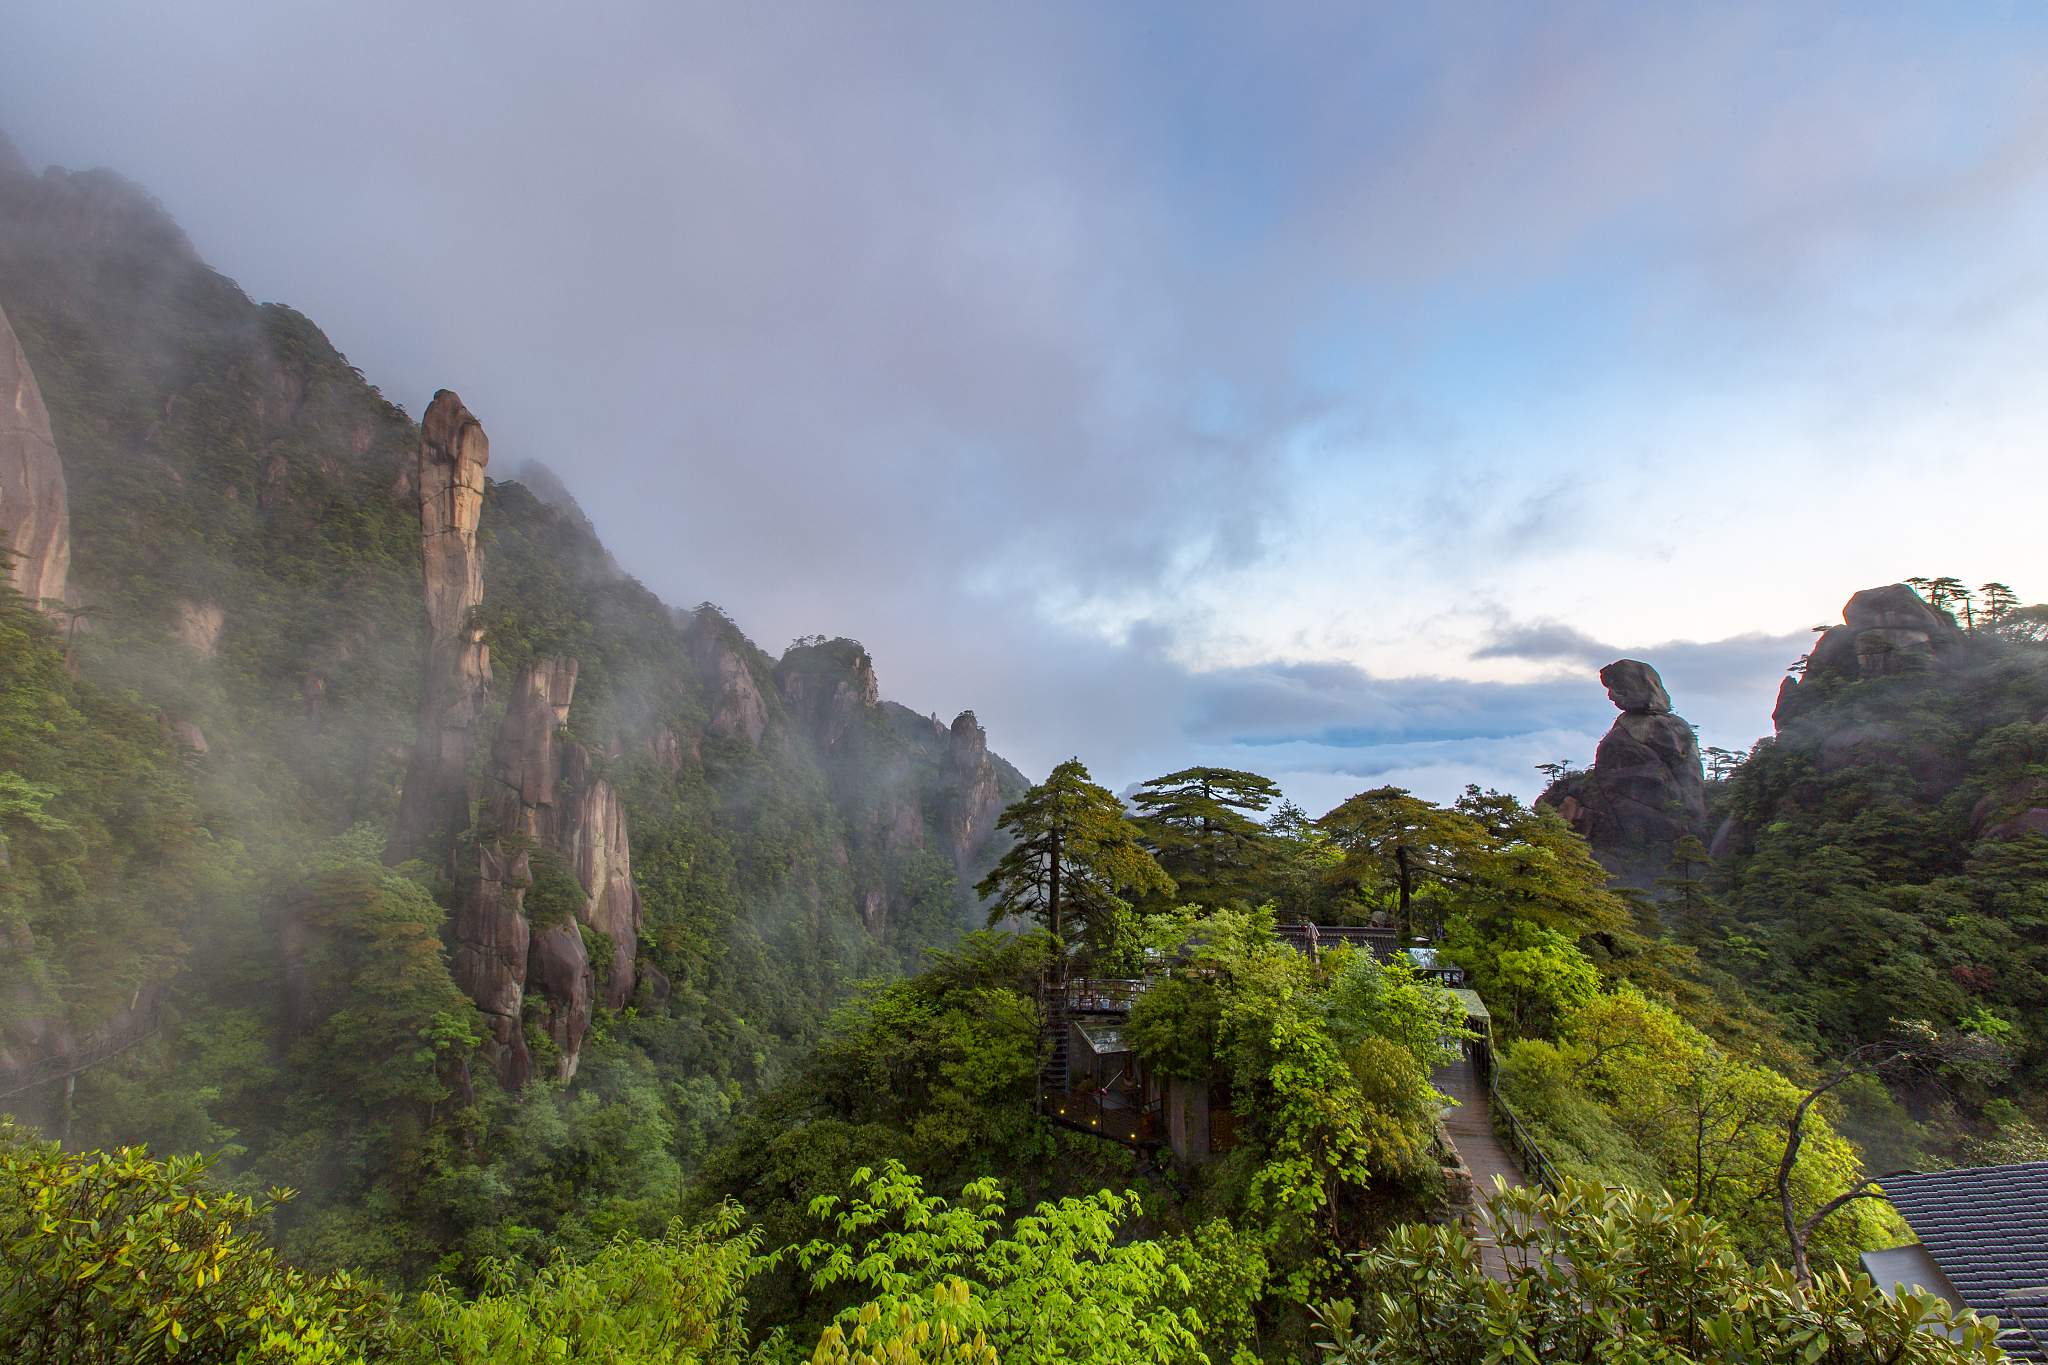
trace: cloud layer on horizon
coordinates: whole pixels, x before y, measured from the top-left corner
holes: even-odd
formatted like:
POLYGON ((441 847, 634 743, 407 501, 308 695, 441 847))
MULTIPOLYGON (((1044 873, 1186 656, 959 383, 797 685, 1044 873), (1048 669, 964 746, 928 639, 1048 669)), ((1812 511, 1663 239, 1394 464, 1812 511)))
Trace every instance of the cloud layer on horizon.
POLYGON ((15 14, 0 62, 0 123, 32 159, 114 167, 152 189, 223 272, 312 316, 372 379, 415 411, 444 384, 480 413, 508 470, 542 459, 582 502, 623 566, 675 603, 717 600, 765 644, 819 631, 862 638, 896 694, 977 709, 998 747, 1035 772, 1077 751, 1121 784, 1209 755, 1290 765, 1304 788, 1393 772, 1434 788, 1556 757, 1587 757, 1609 714, 1591 671, 1624 653, 1656 662, 1709 742, 1742 745, 1766 731, 1775 678, 1850 591, 1921 572, 2048 592, 2048 552, 2017 518, 2044 494, 2048 400, 2032 370, 2048 339, 2048 19, 2016 6, 1934 16, 1907 6, 1564 4, 1511 13, 1479 3, 1421 8, 1057 3, 1038 5, 652 3, 498 9, 378 0, 327 10, 201 0, 172 12, 134 0, 81 0, 15 14))

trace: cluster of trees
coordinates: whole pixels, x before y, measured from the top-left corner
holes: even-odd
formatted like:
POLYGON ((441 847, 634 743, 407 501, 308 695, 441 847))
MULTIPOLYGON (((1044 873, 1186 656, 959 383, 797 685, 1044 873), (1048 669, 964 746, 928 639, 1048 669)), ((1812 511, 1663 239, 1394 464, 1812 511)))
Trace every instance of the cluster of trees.
POLYGON ((1269 778, 1218 768, 1192 768, 1139 785, 1128 809, 1074 758, 1060 765, 1001 818, 1014 844, 977 889, 989 908, 989 923, 1036 921, 1091 971, 1130 976, 1145 966, 1149 924, 1185 905, 1246 910, 1268 905, 1285 923, 1386 924, 1408 940, 1440 942, 1519 1031, 1543 1033, 1560 1011, 1583 1001, 1607 978, 1627 979, 1666 994, 1684 990, 1689 954, 1660 938, 1655 906, 1635 893, 1609 888, 1607 871, 1555 813, 1476 786, 1446 807, 1389 786, 1358 794, 1316 820, 1281 799, 1269 778))
MULTIPOLYGON (((204 1160, 157 1162, 136 1149, 77 1157, 0 1127, 0 1349, 22 1363, 176 1361, 197 1365, 531 1365, 575 1360, 625 1365, 895 1365, 1206 1364, 1226 1358, 1203 1345, 1231 1317, 1236 1275, 1228 1246, 1144 1236, 1139 1196, 1109 1193, 1047 1201, 1014 1218, 996 1181, 974 1181, 952 1199, 932 1194, 899 1164, 860 1170, 810 1203, 814 1236, 769 1251, 738 1209, 726 1205, 696 1223, 676 1218, 656 1237, 617 1236, 593 1255, 533 1265, 494 1263, 478 1292, 459 1295, 440 1282, 398 1297, 342 1272, 313 1276, 280 1263, 263 1241, 263 1218, 289 1191, 260 1202, 207 1188, 204 1160), (827 1306, 822 1326, 754 1330, 748 1300, 764 1276, 790 1271, 827 1306)), ((1327 1365, 1610 1359, 1752 1362, 1756 1365, 1988 1365, 2002 1358, 1987 1323, 1951 1320, 1947 1304, 1921 1293, 1887 1300, 1867 1281, 1829 1273, 1804 1286, 1773 1266, 1759 1273, 1737 1255, 1721 1224, 1668 1197, 1569 1182, 1558 1195, 1502 1191, 1487 1202, 1487 1231, 1510 1258, 1505 1285, 1484 1273, 1477 1246, 1456 1228, 1407 1226, 1355 1258, 1353 1292, 1312 1305, 1317 1352, 1327 1365)), ((1241 1346, 1231 1358, 1247 1365, 1261 1356, 1241 1346)))

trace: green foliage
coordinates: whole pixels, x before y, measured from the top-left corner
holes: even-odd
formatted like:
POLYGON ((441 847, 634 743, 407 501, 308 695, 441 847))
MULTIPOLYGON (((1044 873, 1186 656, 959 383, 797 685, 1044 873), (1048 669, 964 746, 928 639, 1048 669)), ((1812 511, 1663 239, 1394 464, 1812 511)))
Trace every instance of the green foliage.
POLYGON ((893 1161, 879 1172, 855 1171, 856 1197, 821 1196, 810 1206, 813 1217, 830 1220, 837 1238, 812 1240, 793 1252, 817 1291, 858 1285, 864 1302, 839 1314, 839 1328, 901 1337, 925 1322, 950 1328, 953 1339, 989 1349, 1002 1362, 1088 1361, 1111 1365, 1200 1360, 1196 1313, 1173 1305, 1194 1288, 1185 1270, 1155 1241, 1121 1239, 1120 1226, 1137 1207, 1137 1196, 1110 1193, 1041 1204, 999 1236, 1006 1222, 1003 1197, 995 1180, 972 1181, 955 1202, 924 1194, 919 1180, 893 1161))
POLYGON ((582 910, 587 898, 568 860, 552 850, 536 849, 528 854, 530 880, 522 901, 523 912, 534 932, 541 932, 570 921, 582 910))
MULTIPOLYGON (((1715 800, 1732 820, 1732 855, 1702 877, 1704 917, 1682 927, 1706 964, 1776 1014, 1797 1044, 1825 1056, 1883 1036, 1897 1018, 1959 1023, 1990 1013, 2010 1023, 2021 1091, 2038 1095, 2048 1054, 2048 841, 2007 824, 2048 799, 2048 648, 1980 625, 1942 666, 1850 680, 1833 672, 1801 682, 1785 699, 1780 732, 1724 783, 1715 800)), ((1955 1094, 1967 1110, 1990 1095, 1965 1084, 1955 1094)))
POLYGON ((1114 794, 1092 782, 1078 758, 1058 765, 1045 782, 1034 787, 1002 813, 997 828, 1012 835, 1015 843, 975 890, 989 904, 988 923, 992 926, 1009 916, 1035 919, 1046 927, 1063 949, 1072 940, 1105 964, 1133 958, 1138 945, 1132 899, 1150 894, 1172 896, 1175 884, 1142 845, 1140 830, 1128 820, 1114 794))
MULTIPOLYGON (((1593 1180, 1665 1189, 1721 1221, 1740 1247, 1752 1257, 1786 1253, 1778 1210, 1758 1197, 1774 1180, 1802 1087, 1767 1066, 1731 1054, 1663 1006, 1625 989, 1589 1000, 1562 1018, 1560 1045, 1529 1041, 1514 1047, 1501 1074, 1500 1088, 1536 1132, 1540 1146, 1569 1172, 1593 1180), (1598 1112, 1590 1116, 1578 1107, 1589 1100, 1598 1112)), ((1796 1204, 1803 1215, 1853 1185, 1860 1171, 1858 1152, 1823 1119, 1809 1116, 1791 1180, 1796 1204)), ((1822 1223, 1812 1245, 1815 1254, 1853 1265, 1858 1250, 1898 1240, 1905 1231, 1885 1206, 1866 1201, 1849 1204, 1822 1223)))
POLYGON ((266 1243, 266 1216, 288 1192, 262 1203, 206 1187, 206 1159, 151 1160, 139 1147, 76 1156, 28 1139, 21 1129, 0 1121, 0 1351, 21 1365, 172 1361, 196 1363, 306 1359, 290 1343, 325 1342, 334 1360, 351 1358, 376 1338, 385 1316, 379 1296, 346 1274, 313 1277, 283 1265, 266 1243))
POLYGON ((1142 1061, 1180 1075, 1226 1087, 1242 1146, 1227 1162, 1243 1183, 1233 1215, 1258 1230, 1277 1291, 1299 1305, 1342 1273, 1335 1258, 1431 1192, 1436 1170, 1431 1148, 1434 1117, 1442 1099, 1428 1085, 1428 1067, 1444 1059, 1445 1041, 1457 1037, 1463 1013, 1440 986, 1398 967, 1383 968, 1345 948, 1311 959, 1276 941, 1269 912, 1222 911, 1186 922, 1173 980, 1153 986, 1133 1010, 1129 1035, 1142 1061))
POLYGON ((222 846, 201 823, 192 781, 159 724, 128 699, 68 676, 54 628, 12 591, 0 585, 0 988, 0 1023, 32 1014, 86 1033, 175 973, 188 948, 181 931, 199 903, 229 891, 234 877, 234 849, 222 846))
POLYGON ((1453 925, 1448 954, 1472 972, 1479 988, 1497 1009, 1502 1007, 1517 1033, 1532 1036, 1548 1035, 1559 1017, 1594 1000, 1602 986, 1599 973, 1569 935, 1529 920, 1510 921, 1503 932, 1488 935, 1470 921, 1460 920, 1453 925))
POLYGON ((416 1298, 412 1317, 395 1338, 392 1361, 465 1365, 541 1365, 545 1362, 605 1362, 610 1365, 732 1365, 751 1358, 744 1327, 746 1281, 754 1269, 758 1231, 742 1229, 740 1211, 728 1207, 694 1228, 675 1219, 661 1237, 644 1240, 621 1234, 586 1261, 558 1256, 529 1275, 504 1262, 487 1266, 482 1292, 467 1301, 436 1285, 416 1298))
POLYGON ((1722 1224, 1670 1195, 1608 1190, 1570 1179, 1556 1197, 1533 1188, 1499 1191, 1487 1199, 1483 1233, 1500 1245, 1508 1266, 1505 1283, 1488 1276, 1477 1244, 1454 1227, 1404 1226, 1375 1251, 1357 1258, 1361 1294, 1320 1308, 1326 1365, 1473 1365, 1501 1361, 1710 1361, 1725 1365, 1922 1365, 2002 1360, 1991 1326, 1967 1314, 1953 1320, 1957 1340, 1945 1334, 1952 1322, 1948 1303, 1931 1294, 1907 1293, 1888 1300, 1867 1277, 1829 1271, 1805 1289, 1775 1265, 1753 1271, 1722 1224))
POLYGON ((1183 899, 1211 905, 1235 901, 1249 906, 1263 896, 1270 857, 1270 833, 1250 816, 1265 811, 1280 794, 1272 780, 1249 772, 1198 766, 1145 782, 1131 800, 1139 812, 1132 821, 1143 833, 1144 841, 1183 899))

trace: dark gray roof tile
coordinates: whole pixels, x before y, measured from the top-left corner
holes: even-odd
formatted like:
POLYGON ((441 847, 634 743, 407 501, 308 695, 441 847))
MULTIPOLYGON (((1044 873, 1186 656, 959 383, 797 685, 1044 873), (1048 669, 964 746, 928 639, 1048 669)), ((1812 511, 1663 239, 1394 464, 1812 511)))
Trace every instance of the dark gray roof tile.
POLYGON ((2000 1340, 2013 1358, 2048 1362, 2048 1256, 2048 1162, 1894 1175, 1883 1180, 1883 1190, 1969 1306, 1982 1315, 1998 1317, 2004 1327, 2018 1329, 2000 1340))

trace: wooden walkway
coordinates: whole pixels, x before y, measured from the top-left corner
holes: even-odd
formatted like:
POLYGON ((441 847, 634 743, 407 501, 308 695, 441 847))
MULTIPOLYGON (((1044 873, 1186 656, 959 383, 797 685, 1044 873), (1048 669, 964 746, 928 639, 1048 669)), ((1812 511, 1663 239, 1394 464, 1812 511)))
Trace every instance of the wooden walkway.
MULTIPOLYGON (((1493 1191, 1497 1175, 1512 1189, 1528 1183, 1494 1130, 1487 1086, 1475 1062, 1468 1056, 1434 1070, 1431 1084, 1457 1103, 1444 1117, 1445 1127, 1458 1154, 1474 1177, 1476 1205, 1493 1191)), ((1479 1239, 1483 1264, 1491 1277, 1505 1280, 1505 1260, 1482 1226, 1479 1239)))

